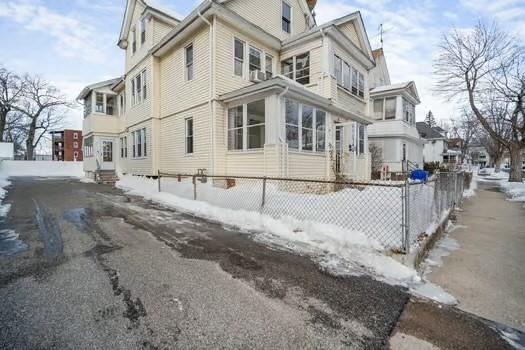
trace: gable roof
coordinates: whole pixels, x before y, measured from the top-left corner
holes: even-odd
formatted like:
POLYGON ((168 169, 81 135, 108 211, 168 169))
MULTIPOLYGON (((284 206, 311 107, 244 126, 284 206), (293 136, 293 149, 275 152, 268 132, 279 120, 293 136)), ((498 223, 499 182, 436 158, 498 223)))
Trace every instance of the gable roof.
MULTIPOLYGON (((310 9, 310 6, 306 0, 298 0, 299 4, 300 4, 301 8, 306 16, 308 17, 310 25, 310 28, 314 26, 316 22, 310 9)), ((221 4, 224 3, 232 1, 233 0, 213 0, 211 1, 216 1, 221 4)))
POLYGON ((87 86, 82 90, 77 98, 77 100, 81 100, 85 98, 89 93, 90 92, 95 89, 107 86, 111 88, 122 80, 122 77, 118 77, 120 78, 116 78, 96 83, 87 86))
POLYGON ((416 122, 416 127, 419 134, 422 138, 427 139, 445 139, 445 137, 438 131, 436 127, 431 127, 428 123, 424 122, 416 122))
POLYGON ((414 81, 407 82, 399 83, 389 85, 379 86, 374 88, 370 90, 370 96, 385 94, 404 92, 410 96, 411 96, 419 105, 420 101, 416 86, 414 81))
POLYGON ((145 7, 143 14, 149 12, 155 16, 155 17, 168 23, 177 24, 181 21, 175 11, 171 9, 161 5, 157 0, 127 0, 126 7, 121 27, 118 44, 119 47, 124 48, 126 47, 124 43, 127 41, 128 36, 131 25, 132 16, 137 3, 139 3, 145 7))

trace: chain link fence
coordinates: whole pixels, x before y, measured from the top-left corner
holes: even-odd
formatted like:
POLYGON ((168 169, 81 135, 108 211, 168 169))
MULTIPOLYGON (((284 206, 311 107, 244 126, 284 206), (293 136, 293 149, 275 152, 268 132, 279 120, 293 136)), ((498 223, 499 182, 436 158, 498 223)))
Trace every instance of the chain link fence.
POLYGON ((352 231, 359 231, 382 244, 385 249, 402 252, 408 252, 411 245, 440 222, 449 211, 459 204, 463 190, 463 173, 443 173, 437 175, 425 183, 415 183, 398 181, 344 182, 319 180, 261 177, 178 174, 159 173, 158 182, 159 191, 168 192, 183 198, 204 201, 218 207, 237 210, 254 211, 278 219, 286 217, 298 220, 334 225, 352 231))

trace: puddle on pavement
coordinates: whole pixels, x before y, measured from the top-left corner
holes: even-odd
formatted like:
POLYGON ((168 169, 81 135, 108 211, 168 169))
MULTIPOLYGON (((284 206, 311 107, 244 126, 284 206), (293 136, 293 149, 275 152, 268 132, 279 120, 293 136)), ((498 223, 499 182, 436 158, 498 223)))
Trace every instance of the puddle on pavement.
POLYGON ((8 256, 15 255, 28 249, 28 245, 19 239, 19 235, 15 231, 7 229, 2 229, 4 230, 0 230, 0 256, 8 256))
POLYGON ((67 211, 63 213, 63 218, 72 224, 76 227, 78 231, 82 232, 86 232, 89 228, 87 223, 86 220, 87 216, 87 212, 85 208, 75 208, 67 211))

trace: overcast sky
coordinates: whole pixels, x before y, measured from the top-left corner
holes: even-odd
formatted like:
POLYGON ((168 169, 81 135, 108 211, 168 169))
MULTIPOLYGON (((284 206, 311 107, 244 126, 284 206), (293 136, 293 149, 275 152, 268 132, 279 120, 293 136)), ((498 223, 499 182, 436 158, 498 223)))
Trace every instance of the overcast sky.
MULTIPOLYGON (((116 46, 126 0, 0 0, 0 64, 19 73, 39 74, 59 87, 69 98, 74 99, 85 85, 123 75, 124 66, 124 52, 116 46)), ((458 105, 445 101, 433 93, 432 65, 441 36, 453 27, 463 30, 470 28, 480 19, 491 21, 495 20, 503 27, 514 34, 525 36, 525 0, 463 0, 457 1, 443 0, 439 1, 367 0, 319 0, 316 11, 319 24, 357 10, 361 10, 372 47, 380 47, 379 25, 384 24, 384 49, 393 83, 415 80, 422 102, 417 108, 417 120, 423 120, 426 113, 430 108, 438 119, 449 118, 457 113, 458 105)), ((183 18, 199 3, 192 0, 155 0, 169 7, 183 18)), ((71 112, 69 127, 80 128, 82 115, 79 110, 71 112)))

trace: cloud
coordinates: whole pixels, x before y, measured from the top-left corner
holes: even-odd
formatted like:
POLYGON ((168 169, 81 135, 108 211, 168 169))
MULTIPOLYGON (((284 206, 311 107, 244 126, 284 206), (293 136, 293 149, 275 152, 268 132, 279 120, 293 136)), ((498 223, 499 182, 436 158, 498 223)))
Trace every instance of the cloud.
POLYGON ((0 16, 21 26, 25 30, 38 32, 51 38, 55 41, 54 48, 57 54, 69 58, 77 58, 90 63, 103 63, 106 59, 104 52, 101 48, 107 45, 98 45, 101 40, 108 40, 96 28, 79 20, 72 16, 68 16, 57 13, 38 3, 25 0, 15 0, 0 3, 0 16))

